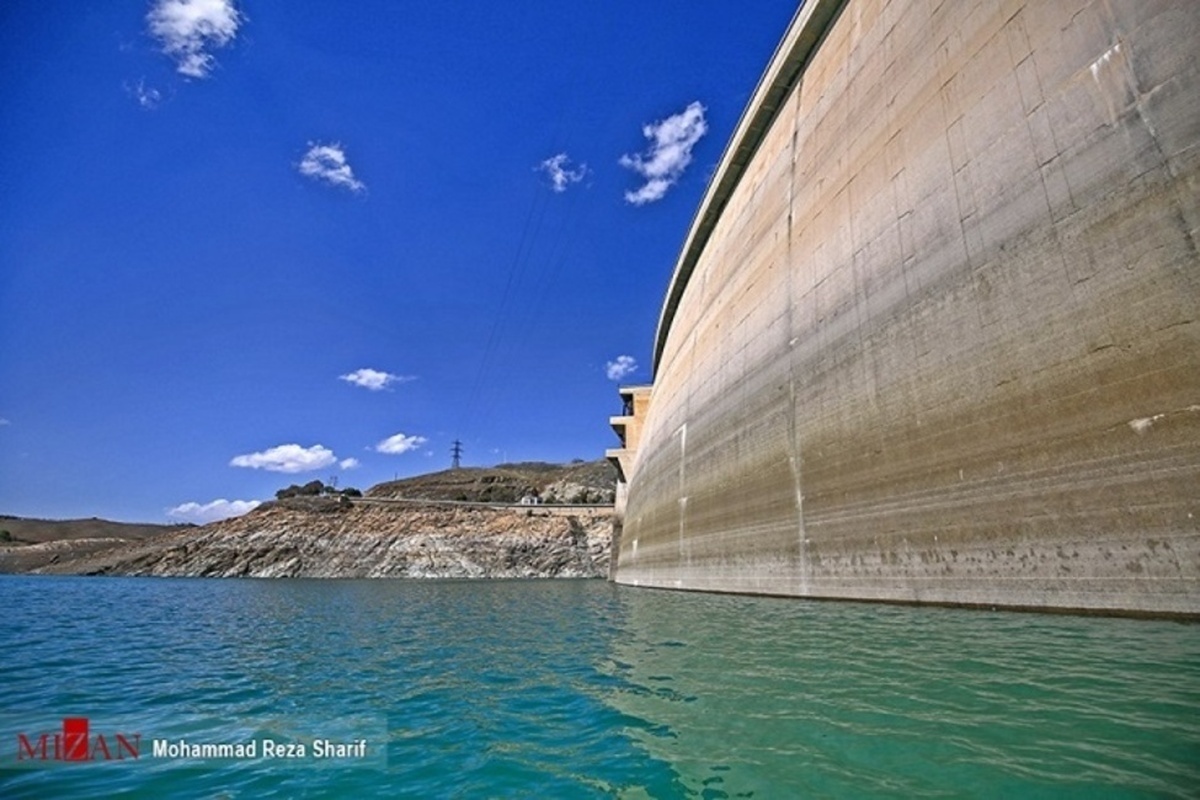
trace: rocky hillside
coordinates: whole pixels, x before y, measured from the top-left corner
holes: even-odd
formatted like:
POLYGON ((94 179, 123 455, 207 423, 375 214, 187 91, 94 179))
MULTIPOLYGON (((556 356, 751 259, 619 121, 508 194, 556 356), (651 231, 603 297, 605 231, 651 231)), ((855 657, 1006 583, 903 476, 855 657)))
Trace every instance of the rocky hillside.
POLYGON ((295 498, 268 504, 243 516, 78 558, 62 559, 38 572, 68 574, 240 577, 382 577, 503 578, 602 577, 607 574, 612 519, 607 508, 571 514, 547 508, 500 510, 451 506, 395 505, 328 498, 295 498))
POLYGON ((525 494, 536 493, 545 504, 612 504, 615 494, 616 470, 606 459, 587 462, 579 461, 564 465, 535 462, 504 464, 489 468, 465 468, 450 470, 379 484, 366 493, 368 497, 399 497, 505 503, 518 502, 525 494))

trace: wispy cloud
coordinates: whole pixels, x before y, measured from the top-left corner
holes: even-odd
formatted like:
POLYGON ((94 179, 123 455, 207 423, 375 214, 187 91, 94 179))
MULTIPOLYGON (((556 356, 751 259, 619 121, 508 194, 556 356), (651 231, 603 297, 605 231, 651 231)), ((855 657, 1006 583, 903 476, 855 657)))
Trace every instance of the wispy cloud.
POLYGON ((254 500, 247 501, 241 500, 230 501, 223 499, 218 499, 205 504, 194 502, 186 502, 168 510, 167 515, 172 518, 183 521, 204 524, 243 515, 260 505, 262 501, 254 500))
POLYGON ((643 134, 651 142, 645 154, 623 155, 618 162, 623 166, 633 170, 646 179, 646 183, 636 191, 624 193, 626 201, 634 205, 640 205, 661 199, 670 187, 676 183, 692 160, 692 148, 708 130, 704 116, 705 108, 700 102, 693 102, 684 111, 660 121, 643 126, 643 134))
POLYGON ((424 437, 420 436, 407 436, 402 433, 398 433, 378 443, 375 447, 376 452, 388 454, 401 454, 418 448, 428 440, 424 437))
POLYGON ((340 143, 322 144, 310 142, 308 150, 297 167, 300 173, 311 178, 358 193, 366 189, 365 184, 356 178, 346 158, 345 152, 340 143))
POLYGON ((206 49, 225 46, 234 39, 244 18, 232 0, 157 0, 146 17, 150 34, 160 43, 163 52, 177 62, 177 71, 189 77, 204 78, 210 73, 215 59, 206 49))
POLYGON ((412 376, 402 376, 368 368, 362 368, 350 373, 339 376, 339 379, 372 391, 380 391, 395 383, 402 383, 414 380, 412 376))
POLYGON ((11 424, 11 421, 5 418, 0 418, 0 427, 7 426, 11 424))
POLYGON ((620 381, 636 371, 638 366, 636 359, 628 355, 619 355, 614 360, 607 362, 605 370, 608 379, 614 381, 620 381))
POLYGON ((156 89, 146 85, 144 79, 139 79, 136 84, 125 84, 124 88, 127 94, 131 97, 144 109, 151 110, 157 107, 162 100, 162 93, 156 89))
POLYGON ((547 159, 539 164, 536 169, 545 172, 550 179, 553 190, 559 193, 566 191, 570 184, 581 182, 588 173, 587 165, 582 163, 573 168, 570 157, 564 152, 547 159))
POLYGON ((360 467, 360 462, 356 459, 352 457, 341 460, 339 463, 339 467, 343 470, 351 470, 360 467))
POLYGON ((264 451, 236 456, 230 461, 230 466, 258 469, 291 474, 321 469, 334 464, 337 460, 332 451, 318 444, 305 448, 293 443, 276 446, 264 451))

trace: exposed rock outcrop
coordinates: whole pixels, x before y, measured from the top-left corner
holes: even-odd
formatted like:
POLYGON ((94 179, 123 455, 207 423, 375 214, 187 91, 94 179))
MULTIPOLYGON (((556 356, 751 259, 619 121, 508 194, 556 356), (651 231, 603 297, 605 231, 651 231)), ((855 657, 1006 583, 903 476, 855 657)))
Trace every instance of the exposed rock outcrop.
POLYGON ((117 548, 100 554, 55 563, 38 571, 47 573, 76 574, 236 577, 548 578, 561 577, 602 577, 607 574, 612 521, 608 509, 569 514, 549 509, 496 509, 431 505, 402 507, 330 499, 268 504, 244 516, 117 548))

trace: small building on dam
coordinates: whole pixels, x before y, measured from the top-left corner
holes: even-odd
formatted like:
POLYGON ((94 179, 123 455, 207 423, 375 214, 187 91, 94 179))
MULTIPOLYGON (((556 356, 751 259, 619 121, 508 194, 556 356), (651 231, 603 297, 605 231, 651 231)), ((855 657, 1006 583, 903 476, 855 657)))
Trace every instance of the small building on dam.
POLYGON ((609 453, 621 470, 613 578, 630 585, 812 597, 1200 617, 1200 4, 1194 0, 982 0, 807 0, 786 31, 725 150, 680 252, 658 322, 651 387, 625 387, 626 413, 614 418, 623 446, 609 453))

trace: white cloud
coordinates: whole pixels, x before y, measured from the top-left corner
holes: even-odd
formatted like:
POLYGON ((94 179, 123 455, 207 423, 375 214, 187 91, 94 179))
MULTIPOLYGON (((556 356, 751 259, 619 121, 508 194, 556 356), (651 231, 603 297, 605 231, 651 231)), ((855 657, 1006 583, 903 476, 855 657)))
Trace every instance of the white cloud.
POLYGON ((635 358, 627 355, 620 355, 612 361, 607 362, 605 371, 606 375, 609 380, 618 381, 622 380, 637 370, 637 363, 635 358))
POLYGON ((259 506, 261 502, 257 500, 246 501, 242 500, 229 501, 224 499, 218 499, 206 504, 187 502, 172 508, 167 511, 168 516, 179 520, 201 524, 243 515, 259 506))
POLYGON ((11 424, 11 421, 5 418, 0 418, 0 427, 7 426, 11 424))
POLYGON ((244 18, 235 7, 233 0, 157 0, 147 15, 150 34, 159 41, 163 52, 177 61, 177 71, 189 77, 204 79, 212 68, 215 59, 205 48, 225 46, 233 40, 244 18))
POLYGON ((360 463, 357 459, 350 457, 339 462, 339 467, 344 470, 351 470, 359 467, 360 463))
POLYGON ((346 188, 355 193, 365 190, 365 184, 357 179, 346 159, 345 151, 339 143, 327 144, 318 144, 310 142, 308 150, 297 167, 301 174, 319 181, 323 181, 331 185, 346 188))
POLYGON ((546 173, 549 177, 554 191, 560 193, 565 191, 570 184, 581 182, 588 172, 586 164, 579 164, 576 168, 572 168, 570 159, 564 151, 540 163, 537 169, 546 173))
POLYGON ((139 79, 136 85, 124 84, 125 92, 135 99, 142 108, 149 110, 156 108, 162 100, 162 94, 155 88, 146 86, 144 79, 139 79))
POLYGON ((643 133, 651 142, 646 154, 624 155, 618 160, 621 165, 633 170, 646 179, 646 183, 636 191, 624 193, 626 201, 637 206, 661 199, 669 188, 676 183, 692 159, 692 148, 707 131, 707 124, 704 117, 705 108, 700 102, 693 102, 683 111, 658 122, 643 126, 643 133))
POLYGON ((389 384, 407 382, 414 379, 410 376, 402 376, 367 368, 363 368, 339 377, 339 379, 372 391, 379 391, 385 389, 389 384))
POLYGON ((284 444, 265 451, 237 456, 231 460, 230 466, 251 468, 292 474, 324 468, 334 464, 337 460, 332 451, 318 444, 305 449, 297 444, 284 444))
POLYGON ((420 436, 407 436, 402 433, 398 433, 378 443, 374 449, 378 452, 388 454, 401 454, 418 448, 428 440, 424 437, 420 436))

